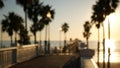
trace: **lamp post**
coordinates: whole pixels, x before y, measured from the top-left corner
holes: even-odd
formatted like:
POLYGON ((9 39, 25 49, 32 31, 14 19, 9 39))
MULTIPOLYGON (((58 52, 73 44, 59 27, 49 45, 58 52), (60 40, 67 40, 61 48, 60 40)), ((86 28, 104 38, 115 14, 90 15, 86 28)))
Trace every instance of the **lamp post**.
MULTIPOLYGON (((50 54, 50 24, 48 22, 48 42, 47 46, 48 48, 48 52, 46 53, 50 54)), ((47 16, 50 20, 51 18, 51 13, 49 12, 48 11, 47 16)))

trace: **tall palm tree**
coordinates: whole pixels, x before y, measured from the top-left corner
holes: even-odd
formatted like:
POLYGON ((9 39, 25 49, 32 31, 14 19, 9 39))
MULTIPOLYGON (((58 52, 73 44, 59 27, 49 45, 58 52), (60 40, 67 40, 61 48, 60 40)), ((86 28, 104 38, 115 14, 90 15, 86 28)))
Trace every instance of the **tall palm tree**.
MULTIPOLYGON (((4 6, 4 4, 2 0, 0 0, 0 8, 1 10, 4 6)), ((2 25, 1 28, 0 32, 1 30, 1 48, 2 46, 2 25)))
POLYGON ((8 20, 10 19, 7 18, 3 20, 2 21, 2 31, 5 32, 6 31, 11 38, 11 44, 12 46, 12 42, 13 30, 13 26, 12 28, 13 24, 13 23, 8 20))
MULTIPOLYGON (((92 20, 94 20, 96 22, 100 23, 103 22, 105 20, 106 16, 113 12, 114 12, 118 5, 119 0, 98 0, 96 3, 96 5, 93 5, 93 9, 94 13, 93 12, 92 20)), ((103 68, 105 68, 105 35, 104 24, 102 23, 103 29, 103 68)))
POLYGON ((83 34, 86 39, 87 46, 87 50, 89 48, 88 45, 88 40, 90 36, 91 32, 90 34, 91 25, 89 21, 86 21, 84 25, 84 33, 83 34))
POLYGON ((14 23, 14 27, 13 28, 15 32, 15 45, 17 42, 17 37, 18 31, 19 31, 21 26, 23 22, 23 19, 18 15, 12 12, 10 17, 13 17, 13 21, 12 22, 14 23))
POLYGON ((50 28, 48 28, 49 24, 52 21, 52 19, 54 19, 54 14, 55 14, 55 11, 53 9, 51 9, 51 6, 47 5, 46 6, 43 6, 42 11, 41 11, 41 14, 40 14, 42 18, 43 23, 44 22, 45 25, 45 53, 47 53, 47 48, 46 48, 48 46, 48 52, 50 52, 50 32, 49 32, 50 31, 50 28), (47 42, 47 33, 49 33, 49 35, 48 35, 48 42, 47 42), (50 16, 50 17, 47 17, 50 16), (48 30, 49 29, 49 31, 48 30), (49 15, 48 15, 49 14, 49 15), (48 32, 47 31, 48 31, 48 32))
MULTIPOLYGON (((105 16, 109 16, 111 13, 115 12, 116 8, 117 8, 119 2, 119 0, 107 0, 105 3, 103 8, 104 8, 104 12, 103 12, 105 16)), ((110 22, 108 21, 108 26, 109 28, 108 28, 108 37, 110 41, 110 22)), ((108 68, 110 68, 110 63, 109 63, 110 61, 109 61, 110 56, 108 56, 108 63, 107 66, 108 68)), ((105 55, 105 51, 104 51, 104 55, 105 55)), ((105 68, 105 65, 104 65, 104 68, 105 68)), ((103 28, 104 29, 104 28, 103 28)), ((103 30, 104 31, 104 30, 103 30)), ((104 35, 105 35, 105 34, 104 35)), ((104 39, 105 40, 105 39, 104 39)), ((104 50, 105 50, 105 49, 104 50)), ((109 49, 108 49, 109 50, 109 49)), ((109 51, 108 51, 109 52, 109 51)), ((104 59, 105 59, 105 58, 104 59)))
POLYGON ((27 16, 29 5, 30 7, 32 3, 40 1, 38 0, 16 0, 16 3, 22 6, 25 13, 25 33, 27 33, 27 34, 23 34, 27 36, 24 37, 25 40, 24 43, 27 44, 31 43, 30 42, 28 38, 28 34, 27 26, 27 16), (26 31, 27 31, 27 32, 26 32, 26 31))
POLYGON ((37 43, 36 38, 36 33, 38 28, 37 25, 33 24, 30 29, 34 36, 34 43, 37 43))
POLYGON ((64 47, 63 52, 67 51, 66 50, 66 34, 69 28, 68 24, 65 22, 62 26, 62 28, 61 26, 63 33, 64 31, 64 47))
MULTIPOLYGON (((100 31, 99 33, 100 26, 105 19, 102 8, 103 5, 99 5, 102 3, 96 2, 98 4, 94 5, 93 6, 93 11, 94 11, 92 16, 91 16, 93 23, 95 23, 98 30, 98 45, 97 49, 98 53, 97 54, 98 58, 97 61, 99 67, 99 55, 100 43, 100 39, 99 41, 100 35, 99 37, 100 33, 99 35, 100 31)), ((104 27, 104 26, 103 25, 103 27, 104 27)), ((104 45, 103 46, 104 48, 104 45)))
POLYGON ((16 0, 16 3, 22 6, 24 10, 25 14, 25 27, 27 30, 27 17, 28 7, 34 2, 39 1, 37 0, 16 0))
POLYGON ((2 29, 3 33, 4 31, 8 32, 8 35, 11 36, 11 46, 12 44, 12 38, 14 30, 15 32, 15 43, 16 41, 16 35, 19 30, 20 30, 20 26, 23 22, 23 19, 18 15, 13 12, 10 12, 8 16, 4 15, 5 17, 4 21, 3 19, 2 22, 2 29))
POLYGON ((91 16, 93 23, 95 23, 98 30, 98 40, 97 53, 98 51, 97 56, 98 58, 97 59, 98 67, 99 65, 99 55, 100 43, 100 33, 99 35, 100 31, 99 33, 100 26, 104 20, 106 18, 103 17, 103 13, 101 9, 101 5, 97 4, 99 5, 93 5, 93 8, 94 12, 92 16, 91 16), (101 14, 100 15, 100 13, 101 13, 101 14))
POLYGON ((41 34, 42 35, 41 31, 42 31, 44 27, 44 24, 41 19, 38 23, 38 30, 40 33, 40 40, 39 44, 40 44, 39 48, 41 51, 42 47, 41 42, 41 36, 42 38, 41 34))
POLYGON ((38 30, 38 25, 39 21, 38 17, 40 16, 40 12, 42 7, 42 2, 40 5, 37 1, 36 3, 32 3, 30 7, 28 9, 28 15, 29 19, 33 21, 33 26, 32 24, 31 30, 35 37, 35 44, 36 42, 36 33, 38 30))
POLYGON ((41 31, 42 31, 44 27, 44 24, 41 19, 38 24, 38 29, 40 32, 40 47, 41 45, 41 31))
POLYGON ((20 38, 18 42, 21 46, 22 45, 30 44, 30 40, 29 42, 30 38, 30 37, 25 34, 27 34, 27 30, 25 28, 23 24, 21 24, 20 29, 20 33, 19 34, 20 38))

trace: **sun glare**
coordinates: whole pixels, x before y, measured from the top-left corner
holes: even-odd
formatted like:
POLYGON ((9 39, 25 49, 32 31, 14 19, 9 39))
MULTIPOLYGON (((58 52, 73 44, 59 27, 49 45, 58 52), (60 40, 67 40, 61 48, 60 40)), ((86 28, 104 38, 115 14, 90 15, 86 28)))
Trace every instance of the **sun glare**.
POLYGON ((114 62, 115 60, 115 55, 114 57, 113 53, 115 49, 115 41, 113 40, 106 40, 105 43, 105 59, 106 63, 108 60, 108 48, 110 48, 110 52, 111 56, 110 58, 111 62, 114 62))
POLYGON ((115 49, 115 45, 114 40, 106 40, 105 43, 106 48, 105 46, 107 52, 108 50, 109 47, 111 51, 109 52, 113 52, 115 49))
POLYGON ((117 14, 116 13, 112 13, 114 14, 109 14, 111 15, 107 16, 105 21, 104 22, 105 25, 104 25, 107 29, 108 27, 108 22, 109 22, 111 26, 115 26, 115 22, 116 24, 118 22, 118 18, 119 18, 117 14))
POLYGON ((116 22, 117 21, 117 17, 116 14, 113 14, 109 15, 109 21, 112 22, 116 22))
MULTIPOLYGON (((115 56, 117 56, 117 55, 115 51, 116 47, 115 44, 115 40, 110 39, 112 40, 107 39, 106 41, 105 39, 105 62, 108 62, 108 54, 109 56, 108 52, 108 48, 110 48, 110 55, 109 59, 110 57, 110 62, 115 62, 113 63, 119 62, 119 58, 115 56)), ((100 52, 100 62, 103 62, 103 52, 100 52)))

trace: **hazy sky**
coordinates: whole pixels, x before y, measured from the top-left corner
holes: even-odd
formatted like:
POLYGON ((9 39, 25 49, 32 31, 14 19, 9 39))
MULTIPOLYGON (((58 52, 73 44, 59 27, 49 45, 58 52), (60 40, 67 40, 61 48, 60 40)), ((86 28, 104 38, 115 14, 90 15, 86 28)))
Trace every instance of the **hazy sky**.
MULTIPOLYGON (((51 22, 50 26, 51 36, 51 40, 59 40, 59 29, 65 21, 66 22, 67 22, 70 27, 68 32, 67 33, 67 38, 69 41, 69 38, 74 38, 72 39, 78 38, 82 40, 86 40, 83 37, 83 25, 87 20, 90 21, 90 17, 91 17, 93 11, 92 10, 92 5, 95 4, 96 0, 41 0, 39 1, 44 2, 44 5, 48 4, 53 7, 51 8, 54 9, 55 9, 55 17, 53 21, 51 22)), ((109 17, 111 24, 111 39, 118 40, 120 40, 120 30, 119 32, 120 26, 119 27, 120 23, 120 7, 118 7, 117 11, 113 14, 112 14, 110 18, 109 17)), ((0 20, 4 19, 3 14, 9 14, 7 13, 13 11, 23 17, 24 20, 24 13, 23 9, 20 5, 16 5, 15 0, 5 0, 4 3, 5 3, 5 7, 4 8, 0 10, 0 20)), ((92 34, 91 35, 90 40, 97 40, 97 29, 93 26, 92 30, 91 31, 92 34)), ((9 39, 10 39, 8 35, 5 32, 4 34, 4 40, 9 39)), ((106 35, 106 39, 107 37, 107 21, 104 23, 106 23, 105 27, 106 35)), ((44 40, 44 33, 45 33, 43 29, 42 34, 42 40, 44 40)), ((33 23, 30 21, 28 21, 29 26, 33 23)), ((102 39, 102 27, 101 29, 101 41, 102 39)), ((39 40, 39 32, 37 33, 38 35, 37 40, 39 40)), ((64 35, 62 32, 62 40, 64 35)), ((28 34, 32 35, 31 33, 28 34)), ((30 39, 33 39, 33 35, 32 38, 30 39)))

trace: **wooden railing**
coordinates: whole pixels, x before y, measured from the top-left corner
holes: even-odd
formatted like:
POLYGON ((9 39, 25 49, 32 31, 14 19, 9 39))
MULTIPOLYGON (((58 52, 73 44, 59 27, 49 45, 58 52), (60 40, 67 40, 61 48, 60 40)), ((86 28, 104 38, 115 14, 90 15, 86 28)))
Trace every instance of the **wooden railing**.
POLYGON ((17 63, 23 62, 29 60, 38 56, 39 54, 38 50, 39 52, 39 45, 35 44, 33 45, 27 45, 14 47, 6 48, 0 48, 0 68, 7 68, 17 63))

